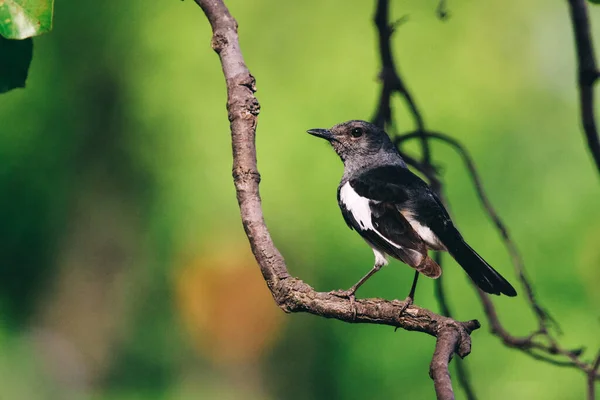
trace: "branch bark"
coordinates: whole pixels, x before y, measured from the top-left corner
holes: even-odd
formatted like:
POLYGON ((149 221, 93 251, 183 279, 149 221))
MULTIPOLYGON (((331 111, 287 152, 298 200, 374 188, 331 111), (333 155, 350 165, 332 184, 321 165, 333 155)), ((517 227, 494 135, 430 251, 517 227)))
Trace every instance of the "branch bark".
POLYGON ((390 301, 379 299, 360 299, 353 302, 328 293, 317 292, 307 284, 289 275, 284 259, 275 246, 264 221, 259 190, 260 177, 256 161, 255 134, 260 106, 254 94, 256 90, 255 81, 247 68, 240 49, 237 32, 237 23, 221 0, 195 0, 204 12, 212 27, 213 33, 211 45, 220 58, 227 87, 227 107, 232 138, 233 158, 233 175, 243 226, 248 237, 251 248, 266 282, 277 304, 286 312, 305 312, 324 317, 355 323, 370 323, 388 325, 411 331, 423 332, 436 337, 436 348, 430 367, 438 399, 448 400, 454 398, 449 378, 448 363, 455 351, 462 358, 470 353, 471 345, 470 333, 481 326, 476 320, 461 322, 434 313, 412 304, 401 313, 404 303, 398 300, 390 301))
POLYGON ((430 375, 433 380, 438 399, 454 399, 454 394, 449 369, 449 363, 454 353, 454 349, 457 344, 456 340, 458 335, 450 328, 441 331, 437 338, 436 348, 434 354, 430 367, 430 375))

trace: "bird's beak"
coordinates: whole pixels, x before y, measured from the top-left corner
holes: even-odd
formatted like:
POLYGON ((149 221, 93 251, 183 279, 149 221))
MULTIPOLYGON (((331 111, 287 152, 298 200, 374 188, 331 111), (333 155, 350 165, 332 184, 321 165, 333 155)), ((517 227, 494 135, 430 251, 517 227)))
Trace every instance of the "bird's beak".
POLYGON ((322 138, 329 141, 333 138, 332 133, 330 130, 326 129, 310 129, 306 132, 314 136, 322 138))

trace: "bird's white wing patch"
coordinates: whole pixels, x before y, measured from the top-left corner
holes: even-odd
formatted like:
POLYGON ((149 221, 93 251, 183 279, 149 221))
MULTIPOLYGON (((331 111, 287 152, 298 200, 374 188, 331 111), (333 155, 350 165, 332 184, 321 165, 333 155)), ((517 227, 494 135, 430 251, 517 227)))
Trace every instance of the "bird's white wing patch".
POLYGON ((372 215, 369 203, 369 199, 358 195, 348 182, 342 186, 340 193, 340 199, 341 201, 352 215, 362 229, 369 229, 374 230, 372 222, 372 215))
POLYGON ((373 231, 391 245, 397 248, 402 248, 402 247, 391 241, 384 236, 375 229, 372 222, 372 215, 369 202, 373 200, 360 196, 351 186, 349 182, 346 182, 340 190, 340 200, 358 223, 362 229, 366 230, 368 229, 373 231))
POLYGON ((439 239, 433 232, 429 227, 423 225, 415 219, 411 213, 404 211, 402 214, 410 224, 415 231, 421 238, 431 249, 436 250, 442 250, 446 251, 447 249, 439 239))

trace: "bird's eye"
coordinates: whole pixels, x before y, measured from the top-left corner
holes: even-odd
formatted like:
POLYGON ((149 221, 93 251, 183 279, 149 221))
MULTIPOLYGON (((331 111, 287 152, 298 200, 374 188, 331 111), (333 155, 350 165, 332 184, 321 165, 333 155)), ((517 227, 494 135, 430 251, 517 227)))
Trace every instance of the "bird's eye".
POLYGON ((362 136, 363 132, 363 130, 362 129, 357 127, 358 128, 353 128, 351 131, 351 135, 356 138, 362 136))

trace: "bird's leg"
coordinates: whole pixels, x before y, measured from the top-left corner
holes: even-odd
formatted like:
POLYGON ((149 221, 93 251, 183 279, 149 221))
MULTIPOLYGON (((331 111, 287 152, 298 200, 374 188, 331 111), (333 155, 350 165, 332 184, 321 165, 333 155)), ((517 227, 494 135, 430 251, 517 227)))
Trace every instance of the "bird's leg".
POLYGON ((412 284, 410 291, 407 297, 404 301, 404 304, 401 309, 400 314, 401 315, 403 314, 406 309, 414 303, 414 297, 417 283, 420 273, 417 271, 415 271, 415 275, 412 284))
POLYGON ((339 297, 346 298, 350 300, 351 307, 353 310, 353 319, 356 319, 356 315, 357 311, 355 305, 355 294, 359 287, 363 285, 370 277, 380 270, 383 265, 376 262, 372 269, 355 284, 351 288, 347 290, 337 290, 329 292, 331 294, 339 297))
POLYGON ((358 289, 361 286, 374 274, 381 269, 382 265, 376 263, 370 271, 348 290, 339 290, 331 291, 330 293, 339 297, 352 299, 351 298, 355 297, 355 293, 358 289))

